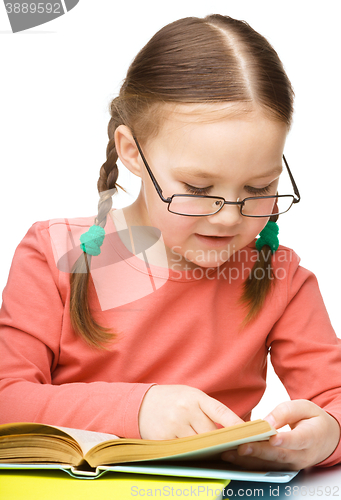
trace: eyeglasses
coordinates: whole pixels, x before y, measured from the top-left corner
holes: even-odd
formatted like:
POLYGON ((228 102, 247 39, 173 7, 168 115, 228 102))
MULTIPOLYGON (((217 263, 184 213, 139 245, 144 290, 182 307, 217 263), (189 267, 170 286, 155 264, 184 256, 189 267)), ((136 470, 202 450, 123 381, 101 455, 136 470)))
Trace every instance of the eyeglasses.
POLYGON ((239 206, 241 215, 247 217, 268 217, 282 214, 288 211, 292 205, 298 203, 301 198, 296 184, 284 155, 283 159, 288 172, 295 195, 284 195, 260 196, 248 197, 240 201, 226 201, 224 198, 215 196, 190 194, 175 194, 168 198, 164 198, 160 187, 150 168, 138 142, 135 136, 133 136, 141 157, 150 177, 159 196, 163 202, 168 204, 168 211, 177 215, 197 217, 214 215, 220 211, 226 205, 234 205, 239 206))

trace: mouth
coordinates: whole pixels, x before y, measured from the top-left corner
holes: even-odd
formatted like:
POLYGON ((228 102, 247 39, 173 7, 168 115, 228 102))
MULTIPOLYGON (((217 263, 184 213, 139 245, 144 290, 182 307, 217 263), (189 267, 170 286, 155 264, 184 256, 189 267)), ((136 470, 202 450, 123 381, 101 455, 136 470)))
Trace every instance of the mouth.
POLYGON ((208 235, 204 235, 196 233, 195 232, 195 236, 200 242, 212 247, 219 247, 228 245, 228 244, 233 240, 234 236, 226 236, 208 235))

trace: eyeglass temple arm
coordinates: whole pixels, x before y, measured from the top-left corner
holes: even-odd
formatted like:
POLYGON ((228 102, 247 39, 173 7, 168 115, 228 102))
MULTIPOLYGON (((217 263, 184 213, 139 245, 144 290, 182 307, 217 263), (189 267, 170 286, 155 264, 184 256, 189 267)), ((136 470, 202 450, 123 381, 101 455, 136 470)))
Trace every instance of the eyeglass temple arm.
POLYGON ((171 198, 164 198, 161 188, 158 183, 151 170, 144 155, 138 142, 135 136, 133 134, 133 137, 137 147, 145 166, 154 185, 157 192, 162 200, 163 201, 169 203, 171 200, 171 198))
POLYGON ((290 169, 286 159, 285 156, 286 155, 283 155, 283 159, 285 163, 290 179, 294 190, 294 192, 297 197, 298 198, 294 199, 294 203, 298 203, 300 201, 301 197, 297 186, 290 169))

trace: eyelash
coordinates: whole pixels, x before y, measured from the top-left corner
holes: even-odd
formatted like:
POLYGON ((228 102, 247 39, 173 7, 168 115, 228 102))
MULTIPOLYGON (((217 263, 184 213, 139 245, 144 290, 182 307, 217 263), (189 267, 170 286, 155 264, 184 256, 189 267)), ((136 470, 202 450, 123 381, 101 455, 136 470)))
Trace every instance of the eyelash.
POLYGON ((245 189, 248 193, 260 196, 265 195, 269 193, 271 189, 271 184, 269 184, 269 185, 262 188, 254 188, 250 186, 246 186, 245 189))
POLYGON ((188 184, 185 184, 186 191, 191 194, 202 195, 207 195, 211 189, 211 185, 210 187, 202 188, 197 188, 188 184))
MULTIPOLYGON (((271 189, 271 184, 269 184, 269 185, 262 188, 255 188, 251 186, 245 186, 245 190, 250 194, 256 195, 259 196, 265 195, 269 193, 271 189)), ((188 184, 185 184, 186 191, 191 194, 200 195, 204 195, 202 196, 208 195, 211 189, 211 186, 204 188, 197 188, 188 184)))

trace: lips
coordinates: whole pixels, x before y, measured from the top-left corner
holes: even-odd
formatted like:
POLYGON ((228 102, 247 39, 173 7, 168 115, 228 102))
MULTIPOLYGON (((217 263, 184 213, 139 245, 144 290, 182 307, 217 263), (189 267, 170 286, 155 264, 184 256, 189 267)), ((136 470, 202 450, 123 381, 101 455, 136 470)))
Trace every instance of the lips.
POLYGON ((213 238, 230 238, 234 236, 229 235, 203 235, 197 234, 200 236, 208 237, 213 238))
POLYGON ((211 247, 218 247, 225 246, 231 242, 234 237, 235 236, 224 235, 226 236, 210 235, 203 235, 196 233, 195 232, 195 237, 202 243, 211 247))

